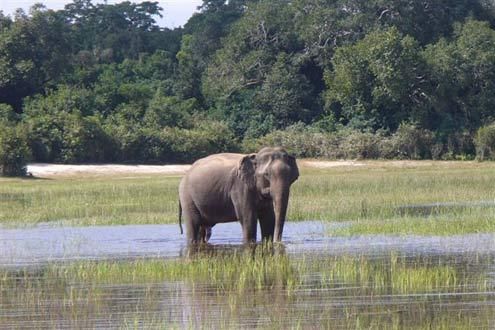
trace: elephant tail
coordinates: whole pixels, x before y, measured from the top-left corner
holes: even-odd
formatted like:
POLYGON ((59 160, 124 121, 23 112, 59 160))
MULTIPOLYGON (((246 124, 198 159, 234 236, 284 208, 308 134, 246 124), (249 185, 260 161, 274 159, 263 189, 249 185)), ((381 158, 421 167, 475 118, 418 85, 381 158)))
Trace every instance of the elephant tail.
POLYGON ((183 234, 182 219, 182 208, 181 203, 179 198, 179 223, 181 236, 183 234))

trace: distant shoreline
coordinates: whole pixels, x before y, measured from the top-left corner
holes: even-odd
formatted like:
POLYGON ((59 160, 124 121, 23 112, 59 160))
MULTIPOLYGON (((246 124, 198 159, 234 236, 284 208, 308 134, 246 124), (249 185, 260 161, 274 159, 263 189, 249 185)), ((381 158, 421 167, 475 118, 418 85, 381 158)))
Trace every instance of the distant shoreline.
MULTIPOLYGON (((51 177, 64 176, 87 175, 103 175, 136 174, 154 174, 177 175, 182 175, 192 166, 187 164, 177 165, 135 165, 113 164, 83 164, 79 165, 63 164, 32 163, 27 165, 27 172, 34 177, 51 177)), ((459 163, 459 161, 440 161, 422 160, 418 161, 404 160, 368 160, 364 161, 356 160, 326 160, 303 159, 298 161, 300 168, 307 168, 322 169, 342 167, 359 167, 366 168, 389 167, 421 167, 436 166, 449 167, 453 164, 459 163)), ((478 167, 481 163, 473 161, 467 161, 462 163, 478 167)))

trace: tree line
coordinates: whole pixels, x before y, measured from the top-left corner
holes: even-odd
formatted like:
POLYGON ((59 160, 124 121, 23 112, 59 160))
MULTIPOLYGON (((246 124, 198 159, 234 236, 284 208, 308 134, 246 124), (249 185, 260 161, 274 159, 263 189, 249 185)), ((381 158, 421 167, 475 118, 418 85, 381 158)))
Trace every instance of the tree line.
POLYGON ((163 11, 156 2, 97 4, 89 0, 75 0, 62 10, 50 10, 37 3, 27 12, 20 10, 10 17, 0 13, 0 160, 4 174, 23 172, 26 160, 46 162, 136 162, 157 163, 188 162, 210 153, 225 151, 250 151, 264 144, 281 144, 299 156, 322 157, 471 159, 475 157, 492 158, 495 148, 495 63, 495 2, 488 0, 291 0, 206 0, 183 27, 174 29, 160 28, 155 21, 163 11))

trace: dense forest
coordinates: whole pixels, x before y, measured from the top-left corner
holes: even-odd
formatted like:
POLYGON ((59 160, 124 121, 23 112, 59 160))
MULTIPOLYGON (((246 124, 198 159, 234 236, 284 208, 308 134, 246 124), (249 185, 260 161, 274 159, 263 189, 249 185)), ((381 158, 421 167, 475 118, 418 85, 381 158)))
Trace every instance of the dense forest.
POLYGON ((42 162, 135 162, 158 163, 189 162, 206 154, 223 151, 252 151, 265 144, 280 144, 301 157, 452 159, 492 158, 495 145, 495 2, 491 0, 229 0, 204 0, 200 10, 182 27, 173 30, 159 27, 156 22, 162 11, 157 2, 96 4, 89 0, 75 0, 62 10, 52 11, 37 3, 26 13, 19 9, 12 17, 0 13, 0 160, 5 174, 22 172, 26 160, 42 162))

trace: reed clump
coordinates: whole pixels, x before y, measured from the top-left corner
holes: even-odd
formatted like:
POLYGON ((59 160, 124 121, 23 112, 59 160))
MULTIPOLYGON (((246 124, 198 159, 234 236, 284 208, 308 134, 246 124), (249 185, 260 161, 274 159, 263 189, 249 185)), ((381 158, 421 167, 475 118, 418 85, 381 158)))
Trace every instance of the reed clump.
POLYGON ((416 327, 472 325, 476 323, 484 326, 493 319, 489 295, 495 287, 491 273, 493 262, 490 256, 477 256, 464 260, 402 255, 392 253, 377 257, 363 255, 317 256, 311 253, 293 256, 275 251, 272 246, 262 246, 255 250, 201 251, 180 259, 151 259, 92 261, 50 264, 40 268, 17 271, 0 270, 0 325, 21 328, 26 326, 55 327, 77 327, 119 326, 126 328, 153 326, 171 328, 197 327, 232 328, 256 324, 260 327, 273 326, 280 328, 297 325, 303 328, 323 325, 349 327, 381 327, 392 324, 416 327), (437 307, 452 300, 469 302, 474 300, 478 307, 473 311, 442 310, 437 307), (434 307, 436 318, 429 318, 434 307))

